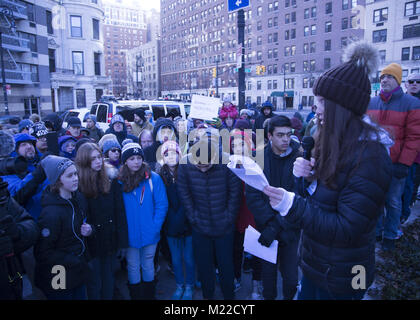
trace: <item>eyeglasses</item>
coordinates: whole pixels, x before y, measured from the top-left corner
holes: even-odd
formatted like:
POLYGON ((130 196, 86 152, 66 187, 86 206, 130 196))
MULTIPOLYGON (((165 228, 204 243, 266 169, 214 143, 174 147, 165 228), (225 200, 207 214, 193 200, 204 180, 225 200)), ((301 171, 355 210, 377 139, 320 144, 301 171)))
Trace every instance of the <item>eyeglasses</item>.
POLYGON ((410 84, 415 84, 413 83, 420 84, 420 80, 408 80, 409 85, 410 84))
POLYGON ((112 149, 111 149, 108 151, 115 152, 120 152, 120 149, 114 148, 112 149))

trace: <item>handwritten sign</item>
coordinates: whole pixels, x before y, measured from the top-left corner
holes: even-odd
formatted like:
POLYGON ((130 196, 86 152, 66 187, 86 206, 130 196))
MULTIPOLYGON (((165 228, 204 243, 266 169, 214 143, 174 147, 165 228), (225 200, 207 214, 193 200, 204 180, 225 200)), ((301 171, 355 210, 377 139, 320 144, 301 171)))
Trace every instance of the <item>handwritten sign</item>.
POLYGON ((221 106, 221 102, 219 98, 216 98, 198 95, 192 95, 191 110, 189 117, 190 118, 200 119, 205 120, 211 120, 214 118, 218 117, 218 111, 221 106))

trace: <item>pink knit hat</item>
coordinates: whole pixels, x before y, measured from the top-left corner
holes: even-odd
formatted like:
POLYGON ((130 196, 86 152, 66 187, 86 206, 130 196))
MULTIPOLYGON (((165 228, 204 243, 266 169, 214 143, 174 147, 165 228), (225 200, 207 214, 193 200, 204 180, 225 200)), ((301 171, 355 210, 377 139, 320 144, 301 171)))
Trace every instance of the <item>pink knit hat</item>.
POLYGON ((231 104, 232 105, 226 106, 228 107, 223 106, 220 111, 219 114, 220 119, 223 121, 227 118, 229 117, 233 119, 235 119, 237 118, 239 114, 235 106, 231 104))
POLYGON ((161 156, 163 157, 166 152, 173 151, 177 152, 181 157, 182 155, 181 151, 177 142, 172 140, 169 140, 164 143, 163 144, 161 148, 161 156))

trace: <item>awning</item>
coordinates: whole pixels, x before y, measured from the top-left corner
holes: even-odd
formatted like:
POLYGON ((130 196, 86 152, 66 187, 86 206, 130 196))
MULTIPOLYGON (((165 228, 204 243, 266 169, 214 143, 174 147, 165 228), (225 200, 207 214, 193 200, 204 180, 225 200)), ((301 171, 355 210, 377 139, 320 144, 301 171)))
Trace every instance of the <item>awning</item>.
POLYGON ((294 97, 294 91, 288 91, 282 92, 284 91, 274 91, 271 93, 271 97, 283 97, 284 94, 285 96, 286 97, 294 97))

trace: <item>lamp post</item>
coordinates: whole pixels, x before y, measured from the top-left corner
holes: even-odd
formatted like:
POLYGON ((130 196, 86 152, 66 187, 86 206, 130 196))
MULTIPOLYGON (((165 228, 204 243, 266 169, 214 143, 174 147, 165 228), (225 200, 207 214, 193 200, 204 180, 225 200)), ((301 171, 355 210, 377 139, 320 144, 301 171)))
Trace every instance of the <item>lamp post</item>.
MULTIPOLYGON (((4 63, 3 43, 2 38, 3 34, 0 28, 0 48, 2 75, 2 83, 4 99, 5 109, 5 115, 9 115, 8 100, 6 84, 5 66, 4 63)), ((15 20, 13 14, 13 12, 9 7, 5 6, 1 6, 3 7, 0 7, 0 13, 4 20, 10 19, 10 30, 13 31, 15 30, 15 20)))
POLYGON ((136 55, 136 95, 136 99, 139 99, 139 78, 138 80, 139 66, 141 71, 142 69, 143 64, 143 60, 141 56, 142 55, 136 55), (140 65, 139 63, 140 61, 140 65))
POLYGON ((286 83, 286 70, 285 65, 283 62, 282 69, 284 77, 283 95, 283 110, 286 110, 286 99, 285 95, 286 83))

